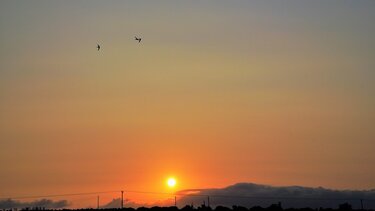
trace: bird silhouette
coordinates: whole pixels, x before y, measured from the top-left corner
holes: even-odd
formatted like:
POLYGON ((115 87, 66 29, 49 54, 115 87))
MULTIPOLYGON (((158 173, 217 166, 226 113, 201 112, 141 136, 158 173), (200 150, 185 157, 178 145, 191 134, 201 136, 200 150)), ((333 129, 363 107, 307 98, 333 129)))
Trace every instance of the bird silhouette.
POLYGON ((135 36, 135 40, 136 40, 140 43, 142 39, 143 38, 139 38, 135 36))
POLYGON ((97 46, 97 50, 99 51, 101 47, 98 43, 97 46))

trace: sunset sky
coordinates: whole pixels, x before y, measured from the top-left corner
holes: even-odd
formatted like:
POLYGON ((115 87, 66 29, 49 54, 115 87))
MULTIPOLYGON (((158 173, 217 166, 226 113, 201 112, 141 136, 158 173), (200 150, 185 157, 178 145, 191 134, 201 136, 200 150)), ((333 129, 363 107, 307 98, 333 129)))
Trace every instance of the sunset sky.
POLYGON ((66 1, 36 0, 32 1, 0 0, 0 197, 120 190, 166 192, 194 188, 218 188, 241 182, 249 182, 274 185, 297 185, 343 189, 375 189, 375 2, 370 0, 251 1, 239 0, 184 1, 164 0, 152 1, 88 0, 66 1), (169 176, 177 178, 177 185, 173 190, 165 185, 169 176), (134 40, 134 36, 142 37, 141 44, 134 40), (102 46, 99 52, 96 48, 97 43, 102 46))

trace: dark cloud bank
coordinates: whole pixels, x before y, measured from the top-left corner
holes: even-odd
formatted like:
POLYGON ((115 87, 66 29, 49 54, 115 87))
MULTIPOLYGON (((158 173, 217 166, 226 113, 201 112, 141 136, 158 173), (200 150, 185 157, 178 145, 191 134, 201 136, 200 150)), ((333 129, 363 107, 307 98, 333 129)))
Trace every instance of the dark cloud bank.
POLYGON ((68 200, 63 200, 55 201, 47 199, 36 200, 31 202, 22 202, 17 200, 7 199, 5 200, 0 200, 0 209, 19 208, 34 208, 38 207, 39 208, 54 209, 67 207, 69 205, 67 201, 68 200))
MULTIPOLYGON (((181 208, 187 205, 193 205, 197 207, 203 204, 208 205, 208 195, 212 209, 218 206, 232 207, 233 205, 242 206, 249 208, 257 206, 268 207, 272 204, 278 204, 280 201, 283 208, 304 208, 308 207, 313 208, 338 208, 339 204, 350 203, 354 209, 361 209, 361 199, 365 209, 375 209, 375 189, 371 190, 335 190, 323 188, 315 188, 296 186, 279 187, 266 185, 261 185, 250 183, 240 183, 221 189, 192 189, 179 191, 176 195, 177 197, 177 206, 181 208)), ((131 207, 135 208, 140 207, 167 206, 172 206, 175 201, 166 201, 150 204, 139 204, 128 201, 124 203, 124 207, 131 207)), ((101 208, 116 208, 120 207, 121 201, 119 197, 101 208)))
MULTIPOLYGON (((337 208, 339 204, 347 203, 351 204, 354 208, 361 208, 361 198, 364 207, 368 209, 375 209, 375 189, 369 190, 335 190, 323 188, 315 188, 296 186, 277 187, 275 186, 261 185, 250 183, 240 183, 221 189, 215 189, 185 190, 178 192, 181 194, 194 192, 197 195, 205 195, 210 196, 210 206, 215 207, 220 205, 230 207, 234 205, 249 207, 260 206, 267 207, 271 204, 275 204, 281 202, 283 208, 303 208, 305 207, 318 208, 322 207, 327 208, 337 208)), ((203 196, 181 196, 177 203, 181 206, 186 205, 192 205, 199 206, 205 202, 207 206, 207 197, 203 196)))

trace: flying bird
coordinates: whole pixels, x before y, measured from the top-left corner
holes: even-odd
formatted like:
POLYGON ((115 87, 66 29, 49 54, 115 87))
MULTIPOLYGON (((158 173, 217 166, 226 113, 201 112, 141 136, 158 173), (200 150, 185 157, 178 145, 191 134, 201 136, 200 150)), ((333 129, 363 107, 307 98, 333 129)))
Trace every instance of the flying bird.
POLYGON ((101 47, 98 43, 97 46, 97 50, 99 51, 101 47))
POLYGON ((135 40, 136 40, 140 43, 142 39, 143 38, 139 38, 135 36, 135 40))

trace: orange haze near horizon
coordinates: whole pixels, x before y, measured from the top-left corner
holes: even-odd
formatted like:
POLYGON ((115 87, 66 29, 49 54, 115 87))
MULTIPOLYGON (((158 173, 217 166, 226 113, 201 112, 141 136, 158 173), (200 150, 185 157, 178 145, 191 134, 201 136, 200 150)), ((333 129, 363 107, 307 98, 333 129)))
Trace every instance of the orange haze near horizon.
MULTIPOLYGON (((374 130, 375 120, 375 42, 375 1, 296 1, 288 0, 277 2, 259 1, 187 1, 179 2, 170 0, 152 1, 85 1, 31 1, 1 0, 0 8, 0 197, 24 196, 128 190, 163 193, 196 188, 219 188, 242 182, 276 185, 295 185, 341 189, 371 189, 375 187, 375 134, 374 130), (165 182, 172 175, 178 182, 175 188, 168 188, 165 182), (141 37, 141 42, 134 40, 134 36, 141 37)), ((125 196, 132 202, 149 203, 165 200, 165 195, 129 194, 125 196)), ((95 196, 75 200, 76 205, 87 204, 95 207, 95 196)), ((103 196, 103 203, 119 197, 118 193, 103 196)))

